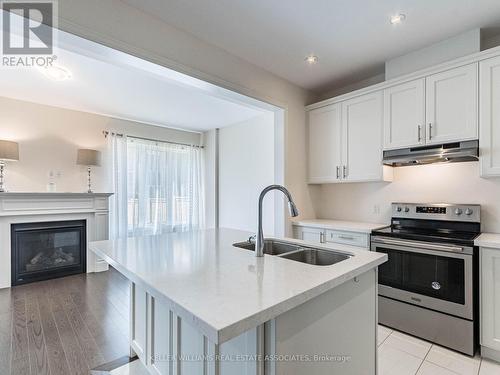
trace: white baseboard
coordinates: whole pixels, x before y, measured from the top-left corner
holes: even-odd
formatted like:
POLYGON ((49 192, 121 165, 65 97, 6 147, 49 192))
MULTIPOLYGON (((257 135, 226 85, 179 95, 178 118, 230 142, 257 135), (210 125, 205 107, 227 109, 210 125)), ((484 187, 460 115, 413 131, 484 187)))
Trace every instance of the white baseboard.
POLYGON ((108 271, 109 267, 108 263, 102 260, 98 261, 96 261, 95 264, 94 272, 101 272, 108 271))
POLYGON ((493 360, 497 362, 500 362, 500 351, 499 351, 485 347, 486 346, 481 346, 481 356, 485 358, 487 358, 493 360))

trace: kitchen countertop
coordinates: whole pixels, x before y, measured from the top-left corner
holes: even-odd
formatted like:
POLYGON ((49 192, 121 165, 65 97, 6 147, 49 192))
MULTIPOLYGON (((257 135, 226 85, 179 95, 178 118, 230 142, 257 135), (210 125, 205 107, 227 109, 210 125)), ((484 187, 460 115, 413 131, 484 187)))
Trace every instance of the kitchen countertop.
POLYGON ((483 247, 496 248, 500 249, 500 234, 494 233, 482 233, 480 236, 475 239, 474 243, 476 246, 483 247))
MULTIPOLYGON (((212 229, 206 230, 105 241, 90 242, 89 248, 133 282, 144 288, 157 298, 164 298, 181 317, 187 319, 213 342, 220 344, 264 323, 333 288, 383 263, 387 259, 387 255, 341 244, 321 244, 314 247, 340 251, 351 254, 351 258, 331 266, 316 266, 268 255, 260 258, 255 257, 254 252, 234 247, 233 243, 245 241, 252 233, 229 229, 212 229)), ((291 239, 288 241, 300 244, 304 241, 291 239)))
POLYGON ((367 233, 371 233, 372 230, 380 229, 381 228, 386 227, 390 224, 370 223, 338 220, 320 219, 305 219, 303 220, 292 221, 292 225, 303 226, 338 230, 367 233))

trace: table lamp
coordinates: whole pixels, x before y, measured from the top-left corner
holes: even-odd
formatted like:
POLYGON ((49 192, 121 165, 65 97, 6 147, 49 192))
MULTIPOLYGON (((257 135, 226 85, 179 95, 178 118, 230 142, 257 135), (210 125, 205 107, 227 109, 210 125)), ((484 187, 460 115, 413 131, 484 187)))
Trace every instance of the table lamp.
POLYGON ((88 149, 78 149, 77 156, 77 165, 82 165, 87 167, 88 175, 88 189, 87 193, 92 193, 91 184, 91 166, 101 166, 101 152, 96 150, 88 149))
POLYGON ((18 143, 10 141, 4 140, 0 140, 0 193, 5 192, 4 183, 4 169, 7 161, 19 161, 19 152, 18 143))

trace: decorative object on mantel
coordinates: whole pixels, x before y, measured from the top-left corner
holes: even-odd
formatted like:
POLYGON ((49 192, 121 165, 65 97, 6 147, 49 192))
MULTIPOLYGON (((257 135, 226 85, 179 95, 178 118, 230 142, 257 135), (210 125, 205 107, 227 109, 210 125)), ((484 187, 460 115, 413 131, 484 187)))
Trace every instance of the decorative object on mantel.
POLYGON ((48 193, 49 192, 55 192, 57 191, 57 187, 55 182, 51 181, 47 184, 46 188, 48 193))
POLYGON ((96 150, 88 149, 78 149, 77 158, 77 165, 82 165, 87 166, 88 176, 88 188, 87 193, 93 193, 91 186, 91 166, 101 166, 101 152, 96 150))
POLYGON ((54 171, 49 171, 48 175, 49 177, 49 181, 46 187, 48 193, 49 192, 56 192, 57 189, 56 184, 54 180, 55 175, 54 171))
POLYGON ((6 192, 4 185, 4 170, 6 161, 19 161, 19 152, 18 143, 11 141, 4 140, 0 140, 0 193, 6 192))

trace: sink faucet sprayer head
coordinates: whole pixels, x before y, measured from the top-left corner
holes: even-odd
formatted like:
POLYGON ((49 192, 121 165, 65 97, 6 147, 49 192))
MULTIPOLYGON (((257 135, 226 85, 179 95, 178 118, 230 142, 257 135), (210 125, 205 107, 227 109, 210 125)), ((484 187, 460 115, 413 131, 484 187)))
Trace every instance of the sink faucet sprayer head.
POLYGON ((299 212, 295 204, 292 200, 289 200, 288 203, 288 205, 290 216, 295 217, 297 217, 299 214, 299 212))

